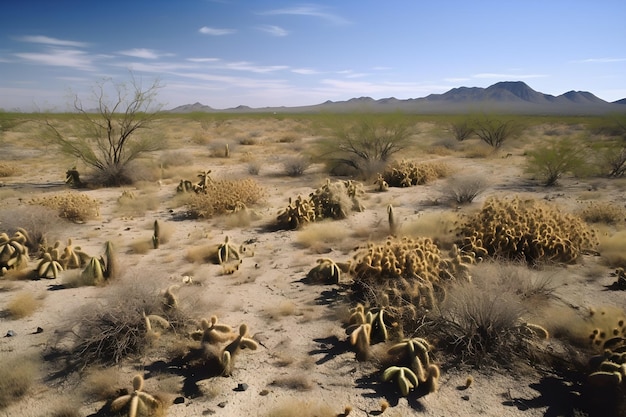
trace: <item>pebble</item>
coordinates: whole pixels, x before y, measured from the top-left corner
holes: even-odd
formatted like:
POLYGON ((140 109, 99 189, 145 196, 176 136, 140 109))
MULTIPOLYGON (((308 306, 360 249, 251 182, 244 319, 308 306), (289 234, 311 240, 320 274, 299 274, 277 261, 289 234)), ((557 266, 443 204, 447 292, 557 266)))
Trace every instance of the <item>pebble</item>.
POLYGON ((248 388, 248 384, 244 383, 239 383, 237 386, 236 391, 240 391, 242 392, 247 390, 248 388))
POLYGON ((6 337, 12 337, 16 336, 16 333, 12 330, 8 330, 5 336, 6 337))

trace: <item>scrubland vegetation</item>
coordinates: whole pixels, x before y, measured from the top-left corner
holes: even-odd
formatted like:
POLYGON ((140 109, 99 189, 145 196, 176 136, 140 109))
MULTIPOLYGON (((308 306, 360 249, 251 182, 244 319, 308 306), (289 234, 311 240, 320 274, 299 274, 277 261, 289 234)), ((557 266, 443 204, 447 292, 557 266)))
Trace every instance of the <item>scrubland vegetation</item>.
MULTIPOLYGON (((303 114, 146 114, 140 105, 129 120, 103 106, 98 114, 36 115, 3 114, 0 163, 0 273, 3 325, 20 327, 44 320, 48 308, 71 299, 46 322, 45 341, 21 348, 43 358, 43 363, 18 357, 21 334, 5 339, 0 390, 0 407, 14 414, 37 386, 79 385, 81 390, 67 389, 68 405, 47 411, 56 415, 185 415, 185 408, 201 404, 208 411, 219 397, 232 415, 253 409, 265 416, 315 415, 345 415, 364 407, 384 415, 406 415, 411 409, 432 409, 435 416, 459 412, 437 408, 437 395, 455 395, 452 379, 469 391, 493 375, 539 383, 551 378, 568 387, 566 406, 546 393, 541 407, 555 407, 573 415, 625 415, 626 411, 626 273, 625 141, 622 115, 587 117, 526 117, 505 115, 303 114), (99 138, 79 134, 81 123, 92 123, 100 116, 121 127, 111 149, 99 138), (246 382, 258 392, 242 406, 237 384, 246 382), (335 373, 346 360, 354 371, 335 373), (318 391, 332 385, 332 394, 318 391), (47 376, 40 381, 36 368, 47 376)), ((140 104, 152 99, 152 88, 140 104)))

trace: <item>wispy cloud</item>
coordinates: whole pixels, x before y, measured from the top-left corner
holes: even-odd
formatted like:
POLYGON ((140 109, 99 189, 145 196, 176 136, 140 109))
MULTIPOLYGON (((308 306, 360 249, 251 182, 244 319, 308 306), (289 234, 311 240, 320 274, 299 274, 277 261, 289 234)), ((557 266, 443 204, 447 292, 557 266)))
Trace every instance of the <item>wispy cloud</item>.
POLYGON ((232 34, 236 32, 237 31, 233 29, 221 28, 214 28, 206 26, 204 26, 199 29, 199 33, 203 34, 215 36, 220 36, 232 34))
POLYGON ((451 78, 444 78, 444 81, 452 83, 456 83, 461 82, 468 81, 471 79, 467 77, 453 77, 451 78))
POLYGON ((316 70, 307 68, 295 68, 297 69, 292 69, 291 72, 302 75, 313 75, 320 74, 320 72, 316 70))
POLYGON ((334 14, 326 12, 317 6, 311 5, 301 5, 299 6, 289 7, 265 11, 258 14, 263 15, 284 15, 303 16, 316 17, 330 22, 334 24, 347 24, 351 22, 344 18, 334 14))
POLYGON ((36 35, 34 36, 24 36, 16 38, 20 41, 34 43, 38 43, 42 44, 55 46, 74 47, 80 48, 85 47, 89 44, 83 42, 59 39, 46 36, 36 35))
POLYGON ((578 63, 609 63, 622 62, 626 61, 626 58, 590 58, 586 59, 574 61, 571 62, 578 63))
POLYGON ((216 62, 221 60, 218 58, 187 58, 187 61, 197 63, 201 63, 216 62))
POLYGON ((269 34, 273 36, 279 37, 283 37, 288 35, 288 31, 278 26, 272 25, 262 25, 264 26, 259 26, 258 29, 269 34))
POLYGON ((283 70, 289 69, 289 67, 284 65, 262 66, 256 65, 249 62, 244 61, 240 62, 232 62, 226 64, 226 68, 234 70, 243 71, 247 71, 255 73, 265 73, 283 70))
POLYGON ((67 49, 58 49, 52 48, 46 53, 16 53, 15 56, 32 63, 44 65, 69 67, 75 69, 91 71, 95 69, 93 65, 93 57, 89 55, 84 51, 67 49))
POLYGON ((138 58, 149 59, 157 59, 164 56, 170 56, 174 55, 170 53, 161 54, 151 49, 141 48, 134 48, 134 49, 119 51, 118 53, 122 55, 138 58))
POLYGON ((527 74, 505 73, 479 73, 471 76, 472 78, 485 79, 523 79, 544 78, 549 76, 546 74, 527 74))

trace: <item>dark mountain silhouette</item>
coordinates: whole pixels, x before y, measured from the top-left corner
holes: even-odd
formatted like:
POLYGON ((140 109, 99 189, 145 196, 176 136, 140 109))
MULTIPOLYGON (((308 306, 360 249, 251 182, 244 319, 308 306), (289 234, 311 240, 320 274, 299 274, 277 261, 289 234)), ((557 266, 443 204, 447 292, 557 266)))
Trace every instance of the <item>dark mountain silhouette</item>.
POLYGON ((454 88, 442 94, 431 94, 422 98, 400 100, 393 97, 376 100, 370 97, 361 97, 335 102, 329 100, 323 103, 309 106, 252 108, 242 105, 235 108, 219 110, 198 103, 176 107, 169 111, 175 113, 202 112, 273 112, 277 113, 336 112, 346 112, 363 111, 380 112, 401 111, 411 113, 440 114, 448 114, 474 112, 492 112, 522 114, 552 114, 575 115, 600 114, 623 111, 622 105, 626 103, 626 99, 610 103, 601 99, 587 91, 570 91, 558 96, 549 95, 536 91, 522 81, 503 81, 485 88, 477 87, 462 87, 454 88))

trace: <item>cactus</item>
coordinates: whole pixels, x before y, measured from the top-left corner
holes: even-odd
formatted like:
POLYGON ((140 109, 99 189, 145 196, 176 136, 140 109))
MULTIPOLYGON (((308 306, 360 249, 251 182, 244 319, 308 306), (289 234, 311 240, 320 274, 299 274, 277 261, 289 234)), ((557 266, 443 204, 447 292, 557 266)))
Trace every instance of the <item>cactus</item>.
POLYGON ((163 307, 165 311, 176 309, 178 308, 178 300, 173 291, 179 287, 176 285, 171 285, 164 291, 163 296, 163 307))
POLYGON ((224 242, 218 246, 217 254, 217 258, 220 265, 221 265, 227 262, 232 258, 237 259, 235 260, 240 260, 240 254, 238 249, 234 246, 230 244, 229 236, 226 236, 224 242))
POLYGON ((93 256, 81 273, 81 279, 85 284, 90 285, 101 285, 104 281, 104 274, 102 264, 100 260, 93 256))
POLYGON ((258 348, 258 344, 252 339, 248 337, 248 326, 245 324, 241 324, 239 328, 239 335, 223 349, 221 359, 224 366, 223 376, 229 376, 232 374, 233 366, 233 362, 237 353, 244 349, 256 350, 258 348))
POLYGON ((63 268, 59 262, 59 261, 53 259, 49 253, 44 253, 42 258, 37 267, 37 276, 40 278, 57 279, 60 272, 63 271, 63 268))
POLYGON ((351 345, 355 347, 357 360, 362 361, 368 360, 371 355, 370 349, 371 335, 371 324, 367 323, 359 324, 348 328, 351 329, 349 336, 349 340, 351 345))
POLYGON ((381 192, 388 191, 389 185, 382 175, 381 173, 378 173, 377 179, 374 183, 377 187, 377 191, 381 192))
POLYGON ((306 200, 299 196, 295 200, 289 199, 289 205, 282 211, 278 213, 277 220, 277 226, 283 229, 292 230, 297 229, 310 222, 314 222, 316 216, 314 207, 310 200, 306 200))
POLYGON ((388 220, 390 232, 391 235, 397 235, 398 225, 395 219, 393 206, 390 204, 387 206, 388 220))
POLYGON ((232 340, 235 334, 230 326, 224 324, 218 323, 218 317, 214 315, 210 317, 210 321, 203 318, 201 321, 202 335, 201 339, 202 343, 206 343, 211 344, 221 343, 232 340))
POLYGON ((309 271, 306 278, 309 282, 322 283, 338 284, 340 282, 341 272, 339 267, 332 259, 328 258, 321 258, 316 261, 317 265, 309 271))
POLYGON ((164 318, 156 314, 146 315, 145 312, 142 312, 142 317, 143 317, 146 329, 146 334, 149 339, 159 338, 160 333, 153 330, 153 326, 152 323, 158 324, 161 328, 166 329, 170 327, 170 323, 164 318))
POLYGON ((20 228, 10 237, 5 233, 0 233, 0 269, 1 271, 12 269, 18 270, 26 267, 29 260, 27 244, 29 240, 28 235, 25 230, 20 228))
POLYGON ((153 247, 154 249, 158 249, 159 248, 160 240, 160 226, 158 220, 155 220, 154 223, 153 228, 154 230, 152 238, 153 247))
POLYGON ((384 371, 381 378, 384 383, 393 379, 394 379, 397 384, 399 389, 402 396, 408 396, 410 390, 416 388, 419 384, 418 378, 412 370, 406 367, 391 366, 384 371))
POLYGON ((120 412, 123 408, 128 407, 127 417, 136 417, 140 413, 143 415, 155 415, 157 411, 163 408, 163 403, 153 396, 143 391, 144 380, 142 375, 137 375, 132 379, 133 389, 133 393, 122 395, 111 402, 110 406, 110 410, 114 412, 120 412))
POLYGON ((189 180, 185 180, 181 179, 179 184, 176 189, 177 193, 186 193, 194 190, 193 184, 189 180))

